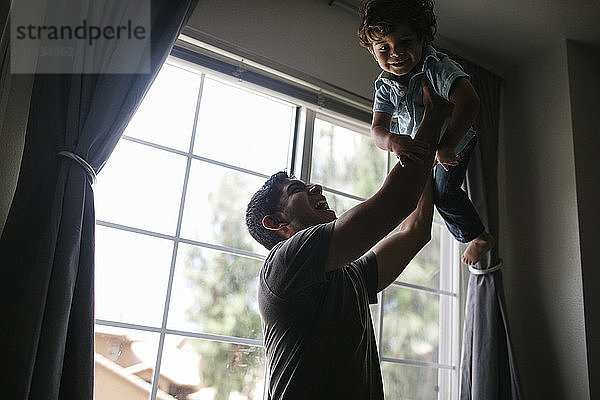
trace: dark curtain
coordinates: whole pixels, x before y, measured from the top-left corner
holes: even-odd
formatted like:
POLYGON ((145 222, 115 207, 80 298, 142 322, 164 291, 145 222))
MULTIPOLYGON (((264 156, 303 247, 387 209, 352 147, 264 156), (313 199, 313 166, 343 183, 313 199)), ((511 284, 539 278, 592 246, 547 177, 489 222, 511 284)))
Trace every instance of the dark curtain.
POLYGON ((93 385, 94 261, 94 209, 91 176, 82 165, 70 158, 57 156, 62 150, 81 156, 98 173, 102 168, 171 49, 179 33, 196 5, 197 0, 152 0, 150 18, 151 50, 150 73, 124 74, 39 74, 35 76, 23 156, 16 191, 0 242, 1 277, 0 284, 0 353, 2 398, 14 400, 23 399, 91 399, 93 385))
MULTIPOLYGON (((498 250, 500 243, 496 242, 495 248, 484 257, 471 271, 467 292, 464 331, 462 349, 460 400, 480 400, 521 399, 521 393, 519 380, 511 344, 502 283, 501 261, 498 256, 498 250)), ((480 97, 481 105, 476 124, 479 140, 473 152, 467 172, 466 188, 488 231, 498 240, 498 187, 497 183, 498 145, 500 110, 501 79, 487 70, 451 53, 447 52, 454 60, 460 63, 471 77, 471 81, 480 97)))

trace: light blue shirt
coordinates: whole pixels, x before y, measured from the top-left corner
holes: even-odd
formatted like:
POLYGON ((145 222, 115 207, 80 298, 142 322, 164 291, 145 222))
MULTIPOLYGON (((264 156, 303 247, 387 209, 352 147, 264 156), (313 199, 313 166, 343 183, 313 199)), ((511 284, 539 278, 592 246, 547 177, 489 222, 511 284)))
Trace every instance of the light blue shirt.
MULTIPOLYGON (((397 123, 392 124, 392 133, 407 134, 414 138, 423 117, 424 111, 423 96, 420 75, 426 74, 438 95, 449 101, 449 94, 452 84, 457 78, 463 77, 470 78, 459 65, 445 54, 437 51, 431 46, 427 46, 423 49, 422 60, 422 70, 416 73, 410 78, 408 87, 399 82, 393 74, 385 71, 381 73, 375 82, 376 90, 373 111, 386 113, 397 119, 397 123)), ((471 127, 456 148, 454 152, 459 153, 475 135, 475 130, 471 127)), ((447 118, 440 133, 440 139, 446 130, 449 120, 447 118)))

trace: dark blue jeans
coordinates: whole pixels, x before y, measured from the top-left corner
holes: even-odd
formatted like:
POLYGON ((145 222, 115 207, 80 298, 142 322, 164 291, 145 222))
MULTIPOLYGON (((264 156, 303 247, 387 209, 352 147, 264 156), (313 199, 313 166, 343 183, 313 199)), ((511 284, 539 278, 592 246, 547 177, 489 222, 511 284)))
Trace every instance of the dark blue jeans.
POLYGON ((460 160, 458 165, 450 168, 446 172, 440 164, 435 166, 434 203, 438 211, 443 218, 449 230, 452 234, 459 242, 466 243, 471 241, 480 235, 485 229, 478 214, 468 196, 461 188, 472 151, 477 141, 477 136, 474 136, 459 154, 460 160))

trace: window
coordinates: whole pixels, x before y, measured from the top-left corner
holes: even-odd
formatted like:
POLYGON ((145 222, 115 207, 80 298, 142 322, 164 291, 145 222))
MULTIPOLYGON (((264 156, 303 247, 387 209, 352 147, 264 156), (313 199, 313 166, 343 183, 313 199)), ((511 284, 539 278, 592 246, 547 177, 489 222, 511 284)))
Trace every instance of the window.
MULTIPOLYGON (((340 214, 377 190, 393 162, 384 151, 378 150, 366 134, 368 125, 309 104, 293 92, 282 93, 170 56, 100 175, 96 187, 96 399, 263 399, 265 391, 265 360, 257 301, 257 276, 267 251, 253 241, 245 229, 244 214, 249 198, 271 173, 285 169, 306 180, 322 184, 331 206, 340 214)), ((457 393, 457 319, 456 248, 437 219, 433 239, 395 284, 380 295, 380 303, 372 308, 374 324, 377 328, 385 389, 389 398, 452 398, 457 393)))

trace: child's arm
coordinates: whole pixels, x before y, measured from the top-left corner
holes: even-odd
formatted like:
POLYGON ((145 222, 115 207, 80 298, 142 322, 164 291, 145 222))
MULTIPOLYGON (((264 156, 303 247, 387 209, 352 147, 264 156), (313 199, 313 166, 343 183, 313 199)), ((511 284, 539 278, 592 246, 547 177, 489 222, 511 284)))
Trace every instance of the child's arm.
POLYGON ((429 148, 427 143, 417 139, 413 139, 408 135, 399 135, 390 132, 391 115, 387 113, 374 111, 371 129, 371 135, 377 147, 381 149, 395 153, 399 158, 400 165, 404 166, 407 158, 423 164, 424 155, 428 152, 429 148))
POLYGON ((446 171, 451 166, 457 165, 458 161, 455 151, 456 147, 475 121, 479 108, 480 101, 477 93, 468 79, 462 77, 455 80, 449 92, 449 100, 454 105, 448 126, 438 146, 438 150, 436 155, 436 159, 446 171))

